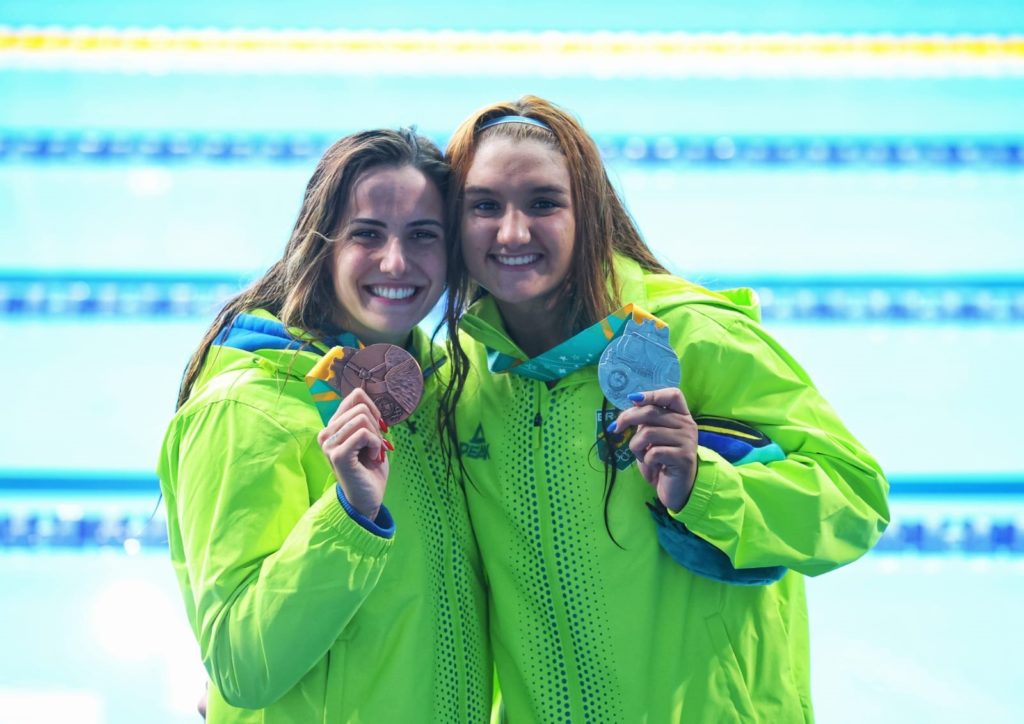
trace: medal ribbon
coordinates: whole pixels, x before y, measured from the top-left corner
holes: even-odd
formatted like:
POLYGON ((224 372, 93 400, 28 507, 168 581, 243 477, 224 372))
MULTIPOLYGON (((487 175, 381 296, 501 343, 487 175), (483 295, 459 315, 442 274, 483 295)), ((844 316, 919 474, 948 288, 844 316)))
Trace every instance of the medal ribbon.
POLYGON ((495 373, 508 372, 529 378, 549 382, 556 381, 584 367, 597 363, 608 344, 622 335, 629 321, 639 324, 646 320, 653 321, 658 328, 667 327, 666 323, 633 303, 629 303, 559 345, 532 359, 522 359, 488 347, 488 363, 490 371, 495 373))
POLYGON ((358 347, 349 347, 335 346, 326 353, 305 377, 306 384, 310 391, 311 396, 324 424, 329 421, 338 407, 342 399, 340 393, 330 384, 334 377, 333 362, 339 359, 343 359, 347 350, 358 349, 358 347))
MULTIPOLYGON (((361 349, 365 346, 353 334, 345 333, 336 337, 332 341, 340 342, 341 346, 336 346, 327 351, 305 377, 305 381, 322 421, 326 425, 340 405, 342 396, 331 383, 334 378, 333 361, 344 358, 346 350, 361 349)), ((423 369, 424 381, 448 361, 442 356, 434 365, 423 369)), ((413 353, 413 358, 420 362, 413 353)))
POLYGON ((335 376, 332 367, 333 361, 344 357, 345 349, 360 349, 364 346, 355 335, 349 332, 343 332, 328 340, 335 345, 325 353, 304 379, 323 422, 326 425, 340 404, 341 396, 328 382, 335 376))

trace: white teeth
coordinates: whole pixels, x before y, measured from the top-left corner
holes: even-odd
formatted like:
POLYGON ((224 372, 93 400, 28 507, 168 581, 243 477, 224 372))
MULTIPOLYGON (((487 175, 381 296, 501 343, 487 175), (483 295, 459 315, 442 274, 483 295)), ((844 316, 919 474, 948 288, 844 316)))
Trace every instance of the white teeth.
POLYGON ((496 255, 494 258, 501 264, 511 266, 518 266, 531 263, 537 260, 540 255, 536 254, 527 254, 529 255, 509 256, 500 256, 496 255))
POLYGON ((416 291, 416 287, 399 287, 369 286, 370 292, 376 296, 378 296, 396 300, 405 299, 412 296, 416 291))

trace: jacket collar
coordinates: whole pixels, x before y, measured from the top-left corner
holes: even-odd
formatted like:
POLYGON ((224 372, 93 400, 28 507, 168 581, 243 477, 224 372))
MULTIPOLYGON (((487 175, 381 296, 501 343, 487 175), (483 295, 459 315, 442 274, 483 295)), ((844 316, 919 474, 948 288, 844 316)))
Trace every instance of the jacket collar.
MULTIPOLYGON (((560 362, 565 356, 582 353, 574 342, 579 336, 587 334, 588 329, 583 331, 559 345, 531 359, 522 350, 509 336, 494 298, 489 293, 473 304, 460 321, 460 329, 484 345, 487 349, 489 366, 492 372, 510 370, 507 361, 511 359, 518 363, 532 362, 538 367, 557 370, 562 366, 560 362)), ((644 272, 638 263, 626 257, 617 255, 612 259, 619 290, 610 289, 612 299, 627 300, 646 310, 648 302, 644 272)))
MULTIPOLYGON (((474 303, 460 321, 460 329, 486 347, 489 367, 493 373, 518 370, 521 375, 549 381, 559 379, 575 369, 595 363, 597 358, 587 361, 582 357, 594 357, 593 352, 596 348, 593 338, 593 328, 588 328, 553 348, 531 359, 522 350, 509 336, 494 297, 487 295, 474 303), (567 359, 575 364, 564 364, 567 359)), ((757 295, 753 290, 742 288, 715 292, 671 274, 648 273, 636 261, 620 255, 614 255, 613 262, 618 289, 609 289, 610 296, 616 305, 630 303, 655 316, 682 304, 705 304, 731 309, 758 321, 760 317, 757 295)), ((599 324, 603 325, 624 310, 620 310, 599 324)), ((611 340, 610 330, 605 329, 605 336, 611 340)))
MULTIPOLYGON (((271 313, 261 308, 238 315, 231 326, 222 330, 212 343, 220 347, 253 353, 270 360, 288 371, 289 375, 301 378, 311 370, 317 359, 335 346, 360 347, 364 346, 354 333, 346 332, 323 339, 317 339, 307 332, 296 327, 287 327, 271 313), (309 354, 294 354, 300 352, 309 354)), ((413 329, 408 351, 415 357, 424 371, 425 379, 444 363, 445 359, 439 355, 434 355, 438 362, 431 368, 430 351, 432 346, 428 335, 417 326, 413 329)))

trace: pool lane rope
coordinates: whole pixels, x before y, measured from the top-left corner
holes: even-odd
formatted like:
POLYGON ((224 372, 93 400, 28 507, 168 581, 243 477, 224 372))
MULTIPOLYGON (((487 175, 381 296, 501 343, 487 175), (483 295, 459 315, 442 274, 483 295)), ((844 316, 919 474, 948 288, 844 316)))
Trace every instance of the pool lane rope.
POLYGON ((320 30, 0 27, 0 69, 14 69, 156 73, 172 72, 434 76, 517 76, 623 78, 857 77, 876 78, 917 77, 1024 77, 1024 35, 918 34, 769 34, 654 32, 529 32, 320 30))

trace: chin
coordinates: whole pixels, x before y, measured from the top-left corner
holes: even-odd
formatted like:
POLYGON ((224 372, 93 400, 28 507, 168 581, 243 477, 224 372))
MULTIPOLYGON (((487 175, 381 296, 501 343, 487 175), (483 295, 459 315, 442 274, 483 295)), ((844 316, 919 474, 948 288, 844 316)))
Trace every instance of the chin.
POLYGON ((551 294, 532 288, 513 287, 500 290, 499 293, 494 295, 498 300, 513 304, 520 304, 535 303, 543 300, 551 294))
POLYGON ((394 336, 400 336, 404 338, 416 325, 423 315, 408 315, 398 319, 392 318, 381 324, 379 328, 380 332, 394 336))

